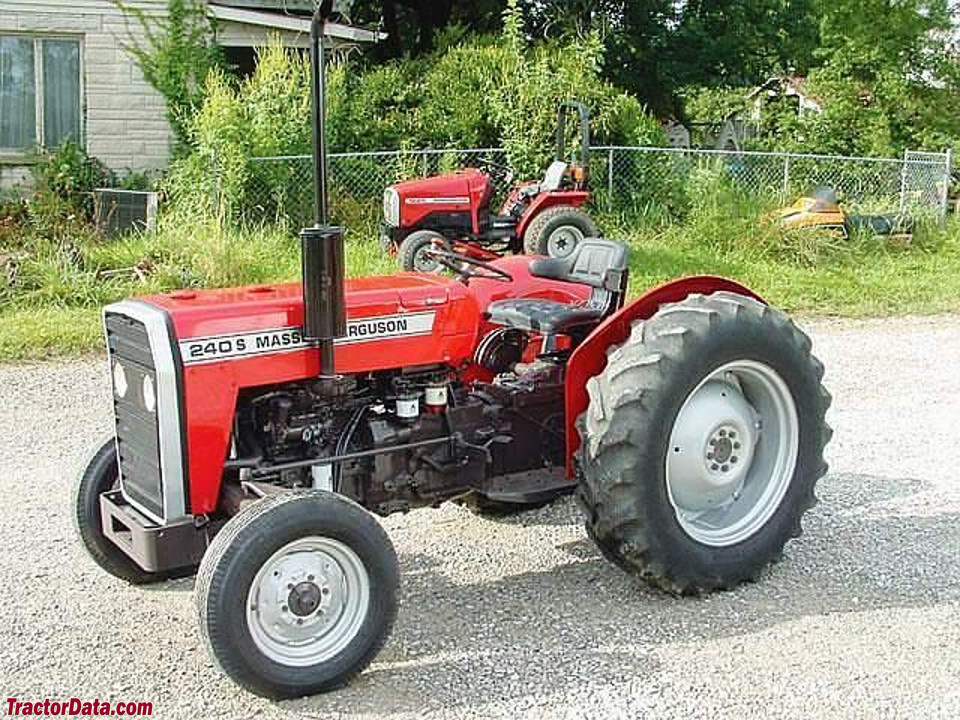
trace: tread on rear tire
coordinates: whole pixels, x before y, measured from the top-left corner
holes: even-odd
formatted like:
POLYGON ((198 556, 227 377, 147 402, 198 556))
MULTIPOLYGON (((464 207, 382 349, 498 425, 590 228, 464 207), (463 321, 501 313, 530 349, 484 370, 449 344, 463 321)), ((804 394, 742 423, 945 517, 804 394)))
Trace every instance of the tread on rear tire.
MULTIPOLYGON (((577 492, 586 516, 586 530, 608 560, 654 585, 674 594, 693 594, 728 588, 756 578, 765 567, 780 558, 786 541, 802 534, 801 518, 815 503, 815 484, 828 470, 822 452, 832 433, 824 418, 831 398, 822 385, 823 366, 811 353, 811 341, 781 312, 748 297, 726 292, 691 296, 681 302, 663 305, 651 319, 634 322, 630 336, 623 344, 609 348, 606 368, 588 382, 589 406, 577 421, 582 443, 576 457, 581 476, 577 492), (785 476, 785 488, 768 516, 758 516, 760 525, 743 539, 717 546, 694 533, 668 487, 668 453, 675 450, 672 431, 686 402, 716 370, 736 362, 769 368, 788 387, 797 422, 795 462, 785 476)), ((734 493, 719 509, 734 508, 740 496, 734 493)), ((756 430, 757 439, 770 431, 756 430)), ((747 385, 738 386, 745 398, 747 385)))
POLYGON ((593 220, 583 211, 576 207, 565 205, 559 205, 543 210, 532 219, 524 232, 523 239, 524 253, 531 255, 550 255, 549 246, 549 240, 552 233, 564 226, 573 226, 584 238, 599 237, 599 231, 593 220))

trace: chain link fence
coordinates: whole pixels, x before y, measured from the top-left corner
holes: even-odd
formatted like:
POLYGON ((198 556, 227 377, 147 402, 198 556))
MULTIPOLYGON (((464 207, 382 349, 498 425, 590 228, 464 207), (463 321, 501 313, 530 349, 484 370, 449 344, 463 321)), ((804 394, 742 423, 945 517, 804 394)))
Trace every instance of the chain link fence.
MULTIPOLYGON (((951 173, 951 154, 908 151, 899 159, 741 151, 696 150, 655 147, 603 147, 591 148, 590 173, 596 204, 601 210, 679 217, 706 192, 726 192, 732 199, 747 198, 769 205, 783 204, 817 186, 832 186, 849 210, 909 213, 918 217, 942 218, 946 212, 951 173)), ((505 168, 508 162, 502 148, 414 150, 330 154, 329 161, 331 206, 336 218, 379 220, 383 189, 397 181, 488 164, 505 168)), ((232 198, 230 211, 247 220, 286 223, 294 229, 312 223, 312 163, 309 155, 254 158, 251 162, 242 198, 232 198)), ((494 173, 497 199, 502 198, 510 184, 501 173, 494 173)))

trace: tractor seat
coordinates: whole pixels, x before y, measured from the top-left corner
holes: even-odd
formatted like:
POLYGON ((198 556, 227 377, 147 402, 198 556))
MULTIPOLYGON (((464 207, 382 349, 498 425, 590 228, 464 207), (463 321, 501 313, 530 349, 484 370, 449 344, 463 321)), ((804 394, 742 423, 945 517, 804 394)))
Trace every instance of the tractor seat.
POLYGON ((529 265, 531 274, 537 277, 587 285, 593 288, 590 298, 584 304, 576 305, 539 298, 521 298, 496 301, 490 304, 487 311, 490 323, 540 334, 546 339, 554 335, 567 333, 577 327, 595 324, 622 305, 627 278, 627 247, 618 242, 599 238, 588 238, 581 241, 569 256, 562 258, 534 258, 529 265))

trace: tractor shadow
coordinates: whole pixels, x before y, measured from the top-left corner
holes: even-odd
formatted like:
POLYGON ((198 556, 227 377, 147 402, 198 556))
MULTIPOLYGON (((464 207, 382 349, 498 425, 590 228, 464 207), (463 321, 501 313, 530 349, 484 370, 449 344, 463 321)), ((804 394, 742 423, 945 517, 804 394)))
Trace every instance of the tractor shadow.
MULTIPOLYGON (((803 539, 788 545, 784 560, 763 574, 759 582, 702 598, 675 598, 646 586, 602 559, 586 537, 556 545, 570 560, 548 568, 476 582, 456 582, 446 562, 457 565, 456 558, 400 547, 402 570, 401 610, 391 639, 373 666, 348 687, 336 693, 280 704, 294 713, 340 712, 352 715, 386 710, 418 714, 434 708, 465 708, 482 715, 485 703, 521 699, 534 705, 566 690, 570 677, 591 678, 583 683, 610 691, 628 682, 647 682, 658 685, 658 655, 670 646, 744 636, 805 618, 895 608, 920 608, 960 599, 960 568, 955 557, 960 538, 960 501, 940 503, 935 490, 921 482, 848 475, 828 476, 820 485, 821 504, 808 515, 803 539), (425 684, 435 689, 427 697, 418 689, 425 684)), ((572 499, 563 499, 550 508, 510 518, 547 512, 580 523, 572 499)))

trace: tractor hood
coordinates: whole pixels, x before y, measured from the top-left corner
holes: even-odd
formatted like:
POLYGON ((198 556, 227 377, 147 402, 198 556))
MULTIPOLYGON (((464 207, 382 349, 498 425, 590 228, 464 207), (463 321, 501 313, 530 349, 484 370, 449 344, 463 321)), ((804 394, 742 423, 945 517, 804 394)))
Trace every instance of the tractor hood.
MULTIPOLYGON (((407 273, 392 276, 360 278, 346 281, 347 336, 336 341, 336 370, 345 373, 459 360, 455 346, 464 345, 463 353, 468 357, 479 314, 477 302, 462 283, 437 276, 407 273)), ((302 338, 303 308, 300 284, 281 284, 214 290, 181 290, 142 299, 165 310, 170 318, 184 366, 243 361, 273 354, 309 350, 310 344, 302 338)), ((315 352, 300 352, 304 362, 315 362, 315 352)))
POLYGON ((402 205, 431 204, 470 206, 471 200, 478 201, 487 192, 489 181, 485 174, 479 170, 473 168, 431 177, 404 181, 391 186, 398 195, 402 205))
POLYGON ((438 214, 447 218, 447 223, 454 217, 467 218, 460 223, 476 232, 479 228, 479 212, 488 207, 493 188, 489 178, 478 169, 467 169, 448 174, 402 182, 387 188, 384 198, 384 219, 387 226, 404 228, 425 227, 429 216, 438 214))

